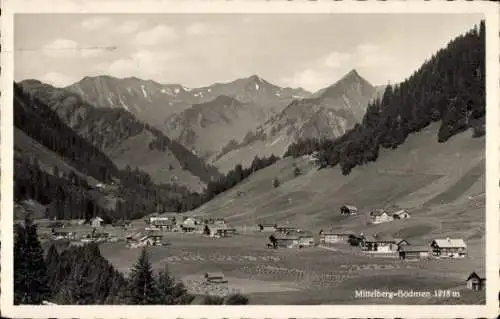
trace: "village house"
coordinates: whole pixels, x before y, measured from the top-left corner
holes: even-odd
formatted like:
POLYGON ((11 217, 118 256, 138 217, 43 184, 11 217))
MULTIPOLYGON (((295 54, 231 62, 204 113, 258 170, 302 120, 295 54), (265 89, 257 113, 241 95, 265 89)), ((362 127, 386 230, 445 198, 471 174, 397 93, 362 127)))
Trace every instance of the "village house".
POLYGON ((314 246, 315 244, 314 238, 312 232, 306 231, 299 231, 301 232, 297 232, 298 240, 298 246, 301 247, 305 247, 314 246))
POLYGON ((344 204, 340 209, 340 214, 343 215, 354 215, 358 214, 358 210, 355 206, 344 204))
POLYGON ((96 228, 100 228, 102 223, 104 220, 98 216, 94 217, 91 221, 91 227, 96 228))
POLYGON ((197 220, 193 217, 188 217, 186 218, 185 218, 181 225, 181 228, 183 232, 192 232, 196 231, 199 227, 199 224, 197 220))
POLYGON ((320 232, 320 243, 327 244, 344 243, 348 243, 349 238, 354 235, 354 233, 350 231, 331 231, 327 232, 320 232))
POLYGON ((257 225, 258 229, 258 231, 263 232, 272 232, 276 231, 276 224, 265 223, 261 223, 257 225))
POLYGON ((299 236, 295 233, 283 233, 279 232, 281 233, 277 233, 273 236, 276 238, 276 246, 282 248, 292 248, 298 246, 299 240, 299 236))
POLYGON ((361 243, 361 247, 364 252, 375 253, 391 253, 397 250, 398 247, 395 239, 390 237, 382 236, 364 236, 361 243))
POLYGON ((277 247, 285 248, 304 247, 314 246, 315 244, 314 238, 312 233, 308 231, 289 231, 285 233, 279 232, 275 233, 274 236, 276 239, 276 243, 277 247))
POLYGON ((392 215, 393 219, 406 219, 410 218, 410 215, 408 211, 404 209, 403 210, 399 210, 393 213, 392 215))
POLYGON ((378 210, 370 212, 370 220, 372 224, 378 224, 388 222, 390 222, 394 220, 395 219, 384 210, 378 210))
POLYGON ((151 217, 150 220, 150 225, 153 228, 159 229, 167 231, 173 231, 176 226, 175 221, 171 219, 173 218, 163 217, 151 217))
POLYGON ((399 258, 405 260, 415 260, 419 259, 428 258, 430 257, 430 247, 425 245, 416 246, 409 245, 405 245, 403 246, 399 246, 398 248, 399 258))
POLYGON ((205 228, 208 229, 208 236, 216 238, 226 237, 230 237, 236 234, 236 230, 234 228, 230 228, 227 224, 221 224, 217 225, 215 224, 213 225, 205 225, 205 228))
POLYGON ((222 273, 210 273, 208 272, 204 274, 204 277, 205 283, 209 284, 216 283, 214 284, 227 283, 227 281, 222 273))
POLYGON ((284 225, 277 225, 275 228, 276 232, 280 233, 284 233, 285 234, 292 231, 299 231, 299 229, 298 228, 294 226, 284 225))
POLYGON ((467 255, 467 246, 463 239, 455 239, 447 238, 445 239, 437 239, 433 240, 431 244, 432 252, 435 257, 463 258, 467 255))
POLYGON ((479 291, 484 289, 486 281, 486 280, 485 276, 481 273, 479 274, 475 271, 470 274, 466 280, 466 287, 471 290, 475 291, 479 291))

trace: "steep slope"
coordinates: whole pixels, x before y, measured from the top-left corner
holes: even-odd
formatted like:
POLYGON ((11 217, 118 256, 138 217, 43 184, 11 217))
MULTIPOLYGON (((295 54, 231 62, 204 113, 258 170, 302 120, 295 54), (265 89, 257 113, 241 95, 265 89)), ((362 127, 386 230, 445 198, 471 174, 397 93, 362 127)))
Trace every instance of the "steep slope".
POLYGON ((242 139, 248 131, 252 131, 257 127, 257 123, 263 122, 266 116, 266 112, 252 103, 244 103, 225 95, 221 95, 206 103, 195 104, 181 113, 170 117, 165 126, 169 136, 178 141, 183 145, 192 150, 203 157, 207 157, 216 152, 220 151, 222 147, 232 141, 236 142, 242 139))
MULTIPOLYGON (((151 182, 151 177, 142 171, 129 169, 121 170, 100 150, 68 127, 52 109, 41 101, 26 93, 15 83, 14 91, 14 196, 16 203, 16 217, 23 218, 18 214, 35 207, 37 216, 56 217, 60 219, 89 218, 97 215, 103 217, 106 222, 121 219, 140 218, 153 211, 182 211, 197 206, 201 200, 200 195, 191 193, 184 187, 172 185, 157 185, 151 182), (98 189, 97 184, 105 184, 105 189, 98 189)), ((176 154, 181 154, 186 149, 175 150, 176 154)), ((178 144, 173 143, 171 147, 176 148, 178 144)))
POLYGON ((362 122, 336 140, 303 140, 290 146, 287 154, 298 156, 317 151, 322 167, 340 165, 344 174, 349 174, 354 167, 377 160, 380 148, 394 149, 402 145, 408 136, 426 127, 431 123, 439 121, 441 122, 436 138, 440 142, 445 142, 454 135, 470 128, 474 129, 474 137, 485 135, 485 27, 484 22, 451 41, 446 48, 439 50, 431 59, 427 61, 407 79, 400 84, 387 86, 381 99, 370 102, 362 122))
POLYGON ((210 100, 220 95, 224 95, 232 97, 244 103, 253 103, 263 108, 270 113, 277 112, 293 100, 298 99, 306 98, 312 94, 300 88, 282 88, 267 81, 256 75, 252 76, 235 80, 227 83, 216 83, 211 86, 192 90, 193 94, 201 95, 206 100, 210 100))
POLYGON ((368 103, 375 98, 377 90, 354 70, 352 70, 342 78, 334 84, 315 93, 313 97, 293 101, 279 113, 271 117, 252 134, 248 135, 239 145, 233 147, 231 151, 221 152, 213 159, 213 163, 223 171, 233 167, 238 161, 242 161, 247 165, 254 155, 267 156, 271 154, 282 155, 290 144, 302 139, 315 138, 332 138, 340 136, 362 119, 368 103))
POLYGON ((80 81, 65 88, 81 96, 86 103, 99 107, 122 109, 132 113, 141 120, 163 130, 165 121, 171 116, 179 113, 195 104, 200 104, 208 102, 222 95, 230 96, 244 103, 253 103, 267 112, 274 112, 287 105, 292 99, 306 97, 311 94, 303 89, 281 88, 266 81, 255 75, 247 78, 243 78, 227 83, 218 83, 205 87, 191 89, 178 84, 162 84, 149 80, 143 80, 136 78, 128 78, 120 79, 108 76, 86 77, 80 81))
POLYGON ((38 81, 31 80, 21 82, 21 87, 33 97, 44 103, 54 110, 63 121, 80 135, 107 154, 120 168, 137 167, 150 174, 154 181, 162 183, 173 182, 188 186, 195 190, 201 190, 206 182, 212 178, 218 176, 218 172, 214 169, 205 165, 203 161, 175 141, 171 140, 158 130, 137 120, 132 114, 121 109, 97 108, 84 102, 79 95, 44 84, 38 81))
POLYGON ((412 135, 397 150, 383 150, 376 162, 355 169, 346 177, 338 167, 319 170, 310 156, 296 158, 288 157, 271 166, 256 172, 237 186, 191 212, 195 214, 204 214, 227 218, 231 224, 252 228, 257 222, 288 223, 316 231, 333 228, 358 232, 387 234, 408 237, 424 243, 434 236, 459 236, 472 243, 477 243, 484 239, 485 203, 485 137, 473 138, 471 130, 455 135, 445 143, 438 143, 435 137, 440 125, 436 123, 412 135), (372 209, 388 207, 395 206, 408 209, 412 215, 410 220, 377 225, 367 225, 363 214, 372 209), (340 217, 339 208, 346 203, 357 206, 362 214, 356 217, 340 217), (277 189, 273 187, 273 178, 278 178, 281 183, 277 189), (294 177, 294 166, 300 167, 301 175, 294 177))
MULTIPOLYGON (((368 233, 378 233, 410 238, 425 242, 435 236, 457 236, 480 246, 484 244, 485 199, 485 145, 484 126, 485 104, 484 74, 485 60, 485 26, 483 20, 480 25, 453 40, 405 81, 395 87, 387 86, 381 100, 371 102, 362 122, 335 140, 303 140, 289 149, 285 159, 255 173, 232 188, 195 210, 194 214, 210 214, 227 217, 233 224, 251 226, 259 222, 295 223, 303 227, 313 229, 333 227, 368 233), (403 220, 379 225, 368 225, 365 213, 378 208, 389 208, 394 206, 409 209, 413 215, 410 221, 403 220), (341 217, 337 208, 346 203, 356 205, 362 212, 360 217, 341 217), (279 187, 275 187, 274 179, 280 180, 279 187), (295 164, 301 173, 296 175, 295 164)), ((475 254, 484 260, 484 253, 475 254)))
POLYGON ((120 79, 109 76, 97 76, 95 77, 85 77, 80 81, 65 88, 69 91, 79 94, 86 103, 99 107, 122 109, 132 113, 141 120, 156 126, 161 126, 165 118, 188 107, 193 103, 196 103, 199 99, 188 91, 189 90, 181 85, 165 85, 149 80, 142 80, 135 77, 120 79))

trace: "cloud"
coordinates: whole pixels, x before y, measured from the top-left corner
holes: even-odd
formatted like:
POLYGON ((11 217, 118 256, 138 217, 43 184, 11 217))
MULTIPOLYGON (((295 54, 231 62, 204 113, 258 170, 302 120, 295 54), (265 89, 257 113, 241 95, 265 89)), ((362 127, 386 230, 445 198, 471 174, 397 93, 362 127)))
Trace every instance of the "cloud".
POLYGON ((45 55, 53 57, 64 57, 75 56, 78 50, 78 44, 76 41, 65 39, 55 39, 55 40, 45 45, 42 49, 45 55))
POLYGON ((78 80, 77 79, 73 77, 61 73, 55 72, 49 72, 44 75, 40 80, 43 82, 50 84, 56 87, 64 87, 74 83, 78 80))
POLYGON ((111 48, 102 47, 82 46, 77 42, 72 40, 66 39, 56 39, 51 42, 45 45, 42 50, 44 54, 50 57, 57 58, 76 58, 80 57, 87 58, 97 57, 101 55, 111 48))
POLYGON ((171 61, 179 55, 174 52, 168 51, 157 51, 139 50, 127 58, 115 60, 106 67, 107 73, 113 76, 121 78, 133 76, 137 76, 151 79, 160 76, 171 61))
POLYGON ((121 33, 132 33, 136 31, 139 27, 140 23, 138 21, 130 20, 129 21, 125 21, 117 26, 115 29, 116 32, 121 33))
POLYGON ((103 28, 111 23, 111 19, 107 17, 93 17, 91 18, 86 19, 82 22, 82 26, 84 29, 91 30, 97 30, 103 28))
POLYGON ((307 69, 297 72, 291 77, 287 77, 283 79, 283 82, 292 87, 301 87, 307 90, 314 91, 318 90, 331 84, 331 77, 328 73, 318 69, 311 68, 307 68, 307 69))
POLYGON ((361 44, 356 47, 356 57, 357 65, 361 67, 367 67, 381 65, 386 65, 391 62, 390 56, 388 52, 387 52, 380 46, 372 44, 361 44))
POLYGON ((144 45, 149 46, 159 44, 161 44, 165 42, 169 42, 178 38, 179 36, 175 29, 175 28, 164 25, 159 25, 149 30, 140 32, 137 34, 135 40, 137 45, 144 45))
POLYGON ((326 67, 333 68, 337 68, 342 66, 349 62, 349 61, 352 57, 351 54, 338 52, 333 52, 329 54, 324 58, 324 64, 326 67))
POLYGON ((213 26, 203 23, 194 23, 186 27, 186 33, 189 35, 199 35, 214 34, 219 32, 219 30, 213 26))
POLYGON ((352 51, 348 52, 333 51, 310 62, 305 69, 297 70, 292 76, 284 78, 283 81, 287 81, 294 86, 299 86, 309 90, 315 91, 328 86, 332 84, 340 78, 351 69, 357 69, 361 72, 362 76, 368 76, 368 78, 377 78, 382 69, 386 73, 393 68, 393 64, 398 63, 398 61, 394 61, 389 52, 383 47, 375 44, 367 43, 363 43, 352 48, 352 51))

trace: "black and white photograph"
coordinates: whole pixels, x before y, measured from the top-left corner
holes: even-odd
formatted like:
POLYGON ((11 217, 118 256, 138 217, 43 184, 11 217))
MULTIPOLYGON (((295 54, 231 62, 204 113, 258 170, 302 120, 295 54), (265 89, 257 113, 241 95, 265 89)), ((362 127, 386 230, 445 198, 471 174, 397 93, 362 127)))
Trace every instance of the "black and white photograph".
MULTIPOLYGON (((443 2, 443 10, 412 12, 411 6, 375 11, 344 11, 327 10, 281 11, 263 1, 259 10, 224 11, 224 7, 236 8, 235 2, 219 2, 220 12, 208 9, 210 3, 176 11, 174 2, 155 10, 101 9, 95 3, 84 10, 19 10, 11 1, 6 3, 10 36, 2 41, 2 55, 2 78, 2 272, 2 290, 2 316, 22 316, 18 306, 41 306, 46 316, 59 306, 103 306, 136 305, 187 306, 179 314, 195 306, 368 306, 419 306, 427 312, 434 306, 476 306, 478 316, 498 307, 498 238, 498 184, 498 110, 498 66, 498 15, 487 15, 491 3, 461 11, 443 2)), ((136 6, 148 6, 148 2, 136 1, 136 6)))

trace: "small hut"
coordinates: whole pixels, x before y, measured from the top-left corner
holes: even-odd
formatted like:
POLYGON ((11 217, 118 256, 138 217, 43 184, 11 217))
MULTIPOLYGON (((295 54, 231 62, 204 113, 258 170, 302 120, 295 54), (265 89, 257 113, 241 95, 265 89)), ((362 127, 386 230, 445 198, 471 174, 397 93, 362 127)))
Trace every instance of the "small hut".
POLYGON ((224 274, 220 273, 211 273, 207 272, 206 274, 205 272, 204 278, 206 283, 226 283, 229 282, 225 279, 224 274))

